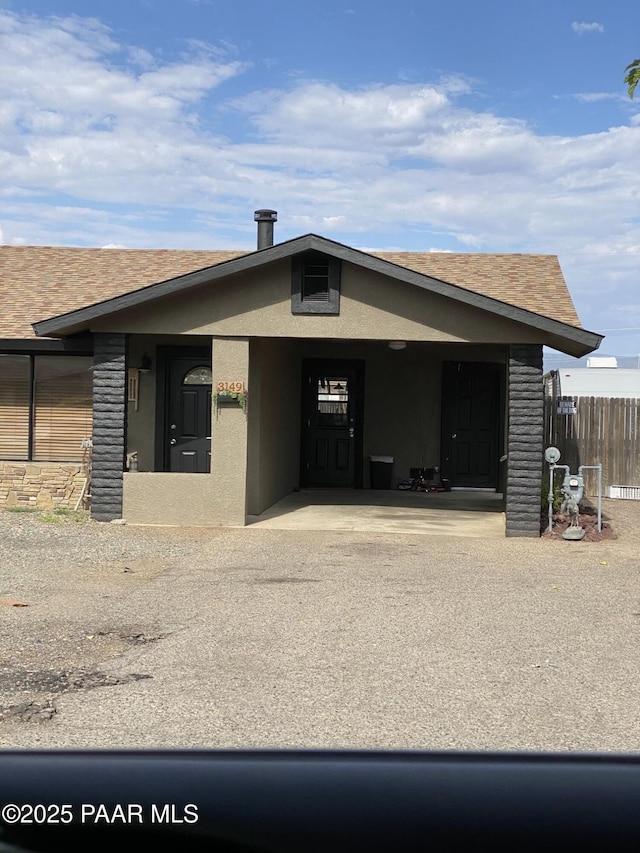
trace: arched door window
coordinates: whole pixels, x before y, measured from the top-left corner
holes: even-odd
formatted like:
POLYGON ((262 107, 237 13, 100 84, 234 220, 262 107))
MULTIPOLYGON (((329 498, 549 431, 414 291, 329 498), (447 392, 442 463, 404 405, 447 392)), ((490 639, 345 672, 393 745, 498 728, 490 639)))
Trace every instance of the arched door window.
POLYGON ((188 371, 183 380, 183 385, 212 385, 212 371, 210 367, 206 366, 199 366, 188 371))

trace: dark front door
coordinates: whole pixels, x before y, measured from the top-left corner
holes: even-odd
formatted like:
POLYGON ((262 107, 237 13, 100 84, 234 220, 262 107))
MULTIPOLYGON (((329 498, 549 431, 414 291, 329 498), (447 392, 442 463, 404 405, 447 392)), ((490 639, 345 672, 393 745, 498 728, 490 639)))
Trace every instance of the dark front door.
POLYGON ((302 484, 308 486, 358 487, 362 486, 362 394, 364 369, 361 361, 308 360, 304 362, 303 377, 302 450, 302 484))
POLYGON ((497 488, 498 484, 502 388, 503 382, 503 370, 499 364, 464 362, 445 362, 443 366, 442 405, 442 476, 448 479, 452 487, 487 488, 497 488))
POLYGON ((211 441, 212 386, 210 354, 203 357, 173 355, 168 360, 168 394, 166 438, 168 446, 168 470, 173 472, 196 473, 206 473, 210 471, 211 441))

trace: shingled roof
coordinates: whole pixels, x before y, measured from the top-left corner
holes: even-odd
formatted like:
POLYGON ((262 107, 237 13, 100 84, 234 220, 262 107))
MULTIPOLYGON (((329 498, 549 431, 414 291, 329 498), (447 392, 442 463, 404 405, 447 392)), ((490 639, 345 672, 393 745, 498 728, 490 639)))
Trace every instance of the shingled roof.
POLYGON ((557 257, 553 255, 507 254, 393 252, 371 254, 412 270, 492 298, 577 327, 581 325, 568 289, 557 257))
MULTIPOLYGON (((63 314, 155 284, 239 258, 247 253, 231 251, 95 249, 58 247, 0 246, 0 339, 28 339, 36 337, 31 323, 63 314)), ((432 278, 578 328, 581 326, 556 257, 547 255, 392 252, 370 252, 371 256, 432 278)))
POLYGON ((245 253, 229 251, 143 250, 22 246, 0 246, 0 338, 20 339, 36 337, 30 324, 162 281, 235 258, 245 253))

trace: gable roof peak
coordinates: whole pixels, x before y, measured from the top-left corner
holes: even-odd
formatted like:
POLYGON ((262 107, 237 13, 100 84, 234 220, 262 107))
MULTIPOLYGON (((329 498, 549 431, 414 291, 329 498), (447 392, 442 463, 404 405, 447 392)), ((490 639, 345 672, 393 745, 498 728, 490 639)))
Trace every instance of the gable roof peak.
POLYGON ((506 316, 515 313, 513 318, 530 325, 543 318, 580 330, 580 324, 556 256, 515 253, 508 254, 362 250, 311 232, 259 250, 221 251, 155 249, 119 249, 0 246, 0 337, 12 339, 67 335, 86 328, 92 319, 228 277, 293 257, 311 249, 398 281, 403 282, 506 316))

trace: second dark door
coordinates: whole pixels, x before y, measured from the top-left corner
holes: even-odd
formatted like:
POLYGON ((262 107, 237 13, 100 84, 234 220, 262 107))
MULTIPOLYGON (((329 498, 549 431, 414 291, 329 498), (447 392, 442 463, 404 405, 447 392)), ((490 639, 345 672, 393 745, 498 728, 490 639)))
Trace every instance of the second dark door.
POLYGON ((304 362, 303 378, 302 483, 307 486, 353 487, 362 485, 362 390, 363 368, 361 361, 308 360, 304 362))

